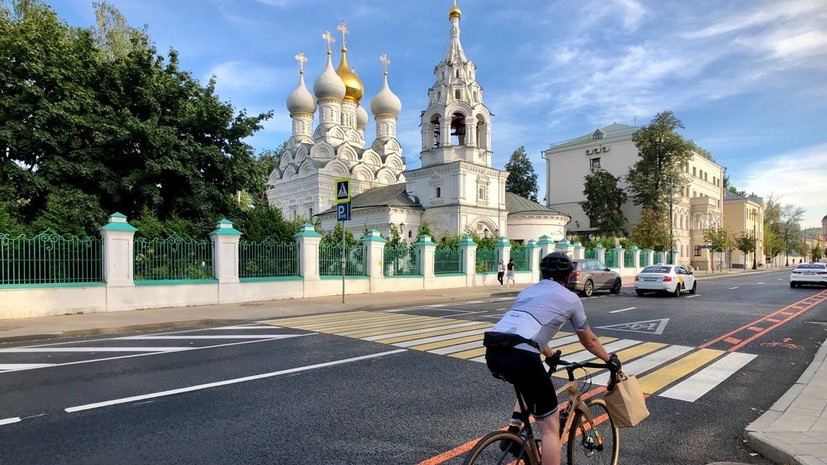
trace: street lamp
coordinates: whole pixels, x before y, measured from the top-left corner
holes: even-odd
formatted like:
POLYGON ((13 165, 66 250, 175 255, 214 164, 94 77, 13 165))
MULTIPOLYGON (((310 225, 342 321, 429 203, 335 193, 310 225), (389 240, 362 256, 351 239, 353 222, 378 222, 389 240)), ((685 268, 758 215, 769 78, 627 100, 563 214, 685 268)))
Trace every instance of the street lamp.
POLYGON ((752 209, 750 215, 752 219, 753 225, 753 253, 754 257, 752 269, 755 270, 757 269, 757 235, 756 224, 758 213, 756 209, 752 209))
POLYGON ((674 186, 673 181, 671 178, 667 181, 669 188, 669 248, 670 246, 669 255, 669 264, 674 263, 673 224, 673 206, 674 186))

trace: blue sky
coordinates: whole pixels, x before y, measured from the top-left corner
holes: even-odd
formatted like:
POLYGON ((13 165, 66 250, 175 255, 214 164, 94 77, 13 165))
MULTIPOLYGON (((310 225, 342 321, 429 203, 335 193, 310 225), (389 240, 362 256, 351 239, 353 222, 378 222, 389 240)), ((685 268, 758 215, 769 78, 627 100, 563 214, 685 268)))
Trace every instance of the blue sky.
MULTIPOLYGON (((737 188, 806 208, 803 226, 817 226, 827 211, 827 4, 824 0, 694 0, 559 0, 460 0, 462 43, 467 55, 478 67, 477 79, 484 89, 484 101, 494 115, 492 130, 495 167, 502 168, 514 150, 524 144, 541 182, 539 198, 545 196, 543 149, 615 122, 632 125, 647 125, 656 113, 670 109, 685 123, 682 135, 710 151, 737 188)), ((365 84, 364 107, 381 88, 381 53, 390 57, 389 83, 403 103, 398 132, 409 168, 419 167, 419 114, 425 109, 427 90, 434 83, 433 69, 443 56, 449 38, 448 0, 109 0, 135 28, 145 25, 160 53, 176 48, 183 68, 204 83, 214 74, 221 99, 253 114, 273 110, 276 114, 250 142, 258 150, 276 147, 290 136, 290 120, 284 102, 299 78, 295 55, 302 50, 307 57, 306 78, 309 89, 324 67, 326 45, 320 35, 345 20, 351 32, 347 40, 349 62, 365 84)), ((66 22, 77 27, 94 25, 93 0, 45 0, 66 22)), ((366 139, 373 141, 374 128, 369 125, 366 139)), ((339 33, 334 48, 342 45, 339 33)))

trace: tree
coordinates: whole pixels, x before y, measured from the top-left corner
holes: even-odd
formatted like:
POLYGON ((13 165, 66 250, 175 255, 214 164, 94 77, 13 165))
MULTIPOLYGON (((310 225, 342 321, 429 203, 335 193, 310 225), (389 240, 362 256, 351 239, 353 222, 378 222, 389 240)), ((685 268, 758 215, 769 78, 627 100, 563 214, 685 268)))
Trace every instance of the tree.
POLYGON ((739 236, 738 236, 735 242, 737 249, 744 253, 744 268, 747 268, 748 265, 747 258, 750 254, 754 253, 756 249, 757 239, 751 234, 743 233, 739 236))
POLYGON ((711 246, 711 251, 719 253, 719 268, 721 268, 723 260, 723 253, 729 249, 731 240, 730 236, 727 230, 721 227, 704 230, 704 241, 711 246))
POLYGON ((147 42, 146 25, 142 31, 129 26, 125 17, 112 5, 105 1, 92 3, 96 16, 96 28, 94 32, 95 43, 102 53, 105 61, 111 61, 125 57, 132 51, 134 47, 138 47, 147 42))
MULTIPOLYGON (((342 228, 343 230, 342 222, 337 222, 333 231, 330 231, 323 235, 320 243, 331 245, 341 245, 342 241, 342 228)), ((345 238, 346 246, 349 248, 359 245, 359 241, 354 236, 350 230, 345 230, 345 238)))
POLYGON ((626 219, 621 210, 622 206, 628 197, 623 190, 617 186, 621 179, 604 170, 599 170, 586 176, 583 194, 587 200, 579 203, 586 215, 596 227, 598 234, 610 236, 620 236, 625 235, 625 229, 626 219))
POLYGON ((821 260, 824 255, 824 251, 821 247, 820 244, 818 244, 812 248, 811 253, 811 257, 812 261, 817 262, 821 261, 821 260))
POLYGON ((517 150, 513 152, 509 161, 505 166, 505 170, 510 173, 506 181, 505 190, 536 202, 538 186, 537 183, 537 176, 529 159, 526 154, 524 146, 520 146, 517 150))
POLYGON ((652 208, 643 208, 640 220, 632 232, 632 241, 636 244, 645 249, 652 249, 658 251, 666 251, 670 249, 670 238, 668 218, 665 213, 656 210, 652 208))
POLYGON ((632 139, 638 150, 640 159, 628 170, 627 179, 635 204, 660 212, 664 211, 675 191, 684 187, 688 182, 683 175, 683 167, 691 158, 693 145, 674 132, 678 128, 683 128, 682 123, 670 111, 657 114, 649 126, 642 127, 633 134, 632 139))

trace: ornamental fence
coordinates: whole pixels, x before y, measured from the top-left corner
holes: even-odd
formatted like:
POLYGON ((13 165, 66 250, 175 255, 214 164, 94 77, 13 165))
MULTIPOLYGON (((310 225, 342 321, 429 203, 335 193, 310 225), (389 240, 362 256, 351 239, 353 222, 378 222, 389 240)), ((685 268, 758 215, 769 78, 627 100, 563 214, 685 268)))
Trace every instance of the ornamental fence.
POLYGON ((299 276, 299 246, 295 243, 279 243, 269 237, 261 241, 248 241, 240 240, 239 245, 239 279, 264 278, 295 277, 299 276))
POLYGON ((455 274, 462 273, 462 251, 458 248, 444 247, 435 249, 434 266, 434 275, 455 274))
POLYGON ((21 235, 12 237, 7 234, 0 233, 0 285, 39 285, 85 283, 103 283, 102 264, 102 241, 94 237, 60 236, 50 228, 32 237, 21 235))
POLYGON ((420 275, 420 265, 418 249, 414 246, 409 246, 401 245, 397 247, 386 246, 383 251, 383 276, 413 276, 420 275))
POLYGON ((607 249, 605 252, 605 265, 610 268, 615 268, 619 267, 618 262, 617 251, 614 249, 607 249))
POLYGON ((495 272, 498 270, 499 257, 496 250, 488 247, 478 247, 476 253, 476 273, 495 272))
POLYGON ((208 240, 200 240, 184 238, 174 234, 165 239, 134 238, 134 281, 199 280, 213 279, 213 271, 212 242, 208 240))
MULTIPOLYGON (((341 244, 320 244, 319 249, 319 272, 320 276, 342 276, 342 266, 343 248, 341 244)), ((345 263, 344 276, 365 276, 364 250, 364 246, 360 244, 356 246, 344 247, 345 263)))
POLYGON ((632 250, 625 250, 624 253, 624 266, 628 268, 632 268, 635 266, 634 259, 634 251, 632 250))
POLYGON ((514 271, 529 271, 530 267, 530 263, 529 261, 530 257, 528 253, 526 248, 522 247, 512 247, 510 255, 512 260, 514 264, 514 271))

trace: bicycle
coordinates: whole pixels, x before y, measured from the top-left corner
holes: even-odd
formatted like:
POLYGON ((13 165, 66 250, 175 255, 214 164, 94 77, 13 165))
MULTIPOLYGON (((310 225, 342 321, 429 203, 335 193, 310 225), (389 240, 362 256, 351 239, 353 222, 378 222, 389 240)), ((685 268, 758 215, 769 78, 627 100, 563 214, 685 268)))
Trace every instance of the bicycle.
MULTIPOLYGON (((583 400, 579 383, 574 376, 574 370, 588 368, 609 368, 609 364, 585 362, 568 362, 559 359, 548 371, 550 377, 560 366, 568 372, 568 382, 554 392, 558 397, 565 392, 569 393, 568 406, 560 411, 560 434, 566 444, 568 465, 583 463, 617 465, 619 454, 619 430, 614 424, 602 399, 595 399, 588 403, 583 400)), ((540 465, 540 439, 534 435, 530 422, 526 422, 523 429, 519 433, 497 430, 483 437, 468 453, 463 465, 514 464, 521 465, 540 465)), ((515 386, 521 410, 525 414, 527 410, 515 386)), ((586 369, 587 379, 583 384, 591 386, 591 374, 586 369)))

